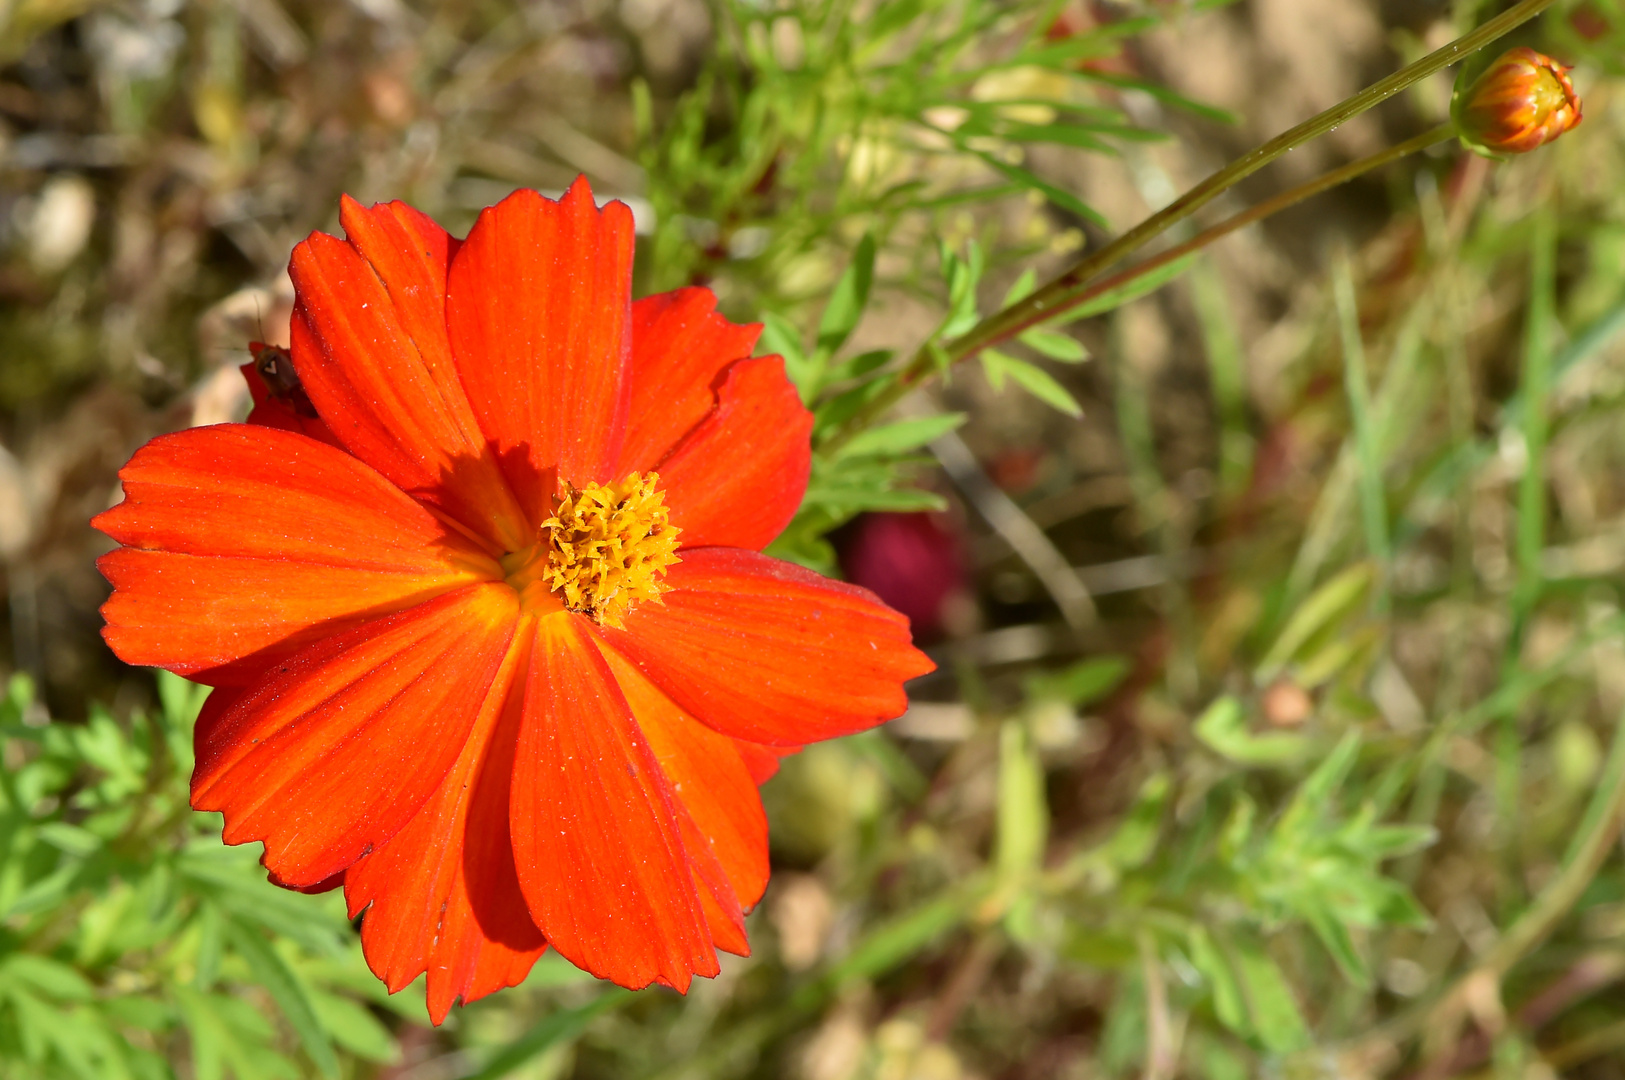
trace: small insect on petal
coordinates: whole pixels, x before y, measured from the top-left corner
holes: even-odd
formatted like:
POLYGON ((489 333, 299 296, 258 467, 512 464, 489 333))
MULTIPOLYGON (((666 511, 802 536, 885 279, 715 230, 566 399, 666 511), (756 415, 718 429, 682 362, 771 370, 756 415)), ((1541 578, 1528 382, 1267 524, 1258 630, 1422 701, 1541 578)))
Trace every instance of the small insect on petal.
POLYGON ((255 341, 248 344, 255 369, 264 383, 271 397, 285 403, 300 416, 315 418, 318 414, 303 386, 294 367, 290 351, 282 347, 255 341))
POLYGON ((1508 50, 1454 98, 1451 113, 1463 142, 1476 151, 1492 156, 1527 153, 1551 141, 1577 126, 1582 121, 1582 104, 1567 73, 1570 68, 1526 46, 1508 50))

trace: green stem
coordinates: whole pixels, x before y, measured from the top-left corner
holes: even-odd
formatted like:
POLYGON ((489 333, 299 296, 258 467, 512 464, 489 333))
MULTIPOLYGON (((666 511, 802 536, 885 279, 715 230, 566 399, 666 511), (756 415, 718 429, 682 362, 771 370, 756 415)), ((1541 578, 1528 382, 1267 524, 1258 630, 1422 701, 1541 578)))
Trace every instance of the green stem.
MULTIPOLYGON (((1524 957, 1554 931, 1584 895, 1610 855, 1625 823, 1625 714, 1617 719, 1610 751, 1583 816, 1564 855, 1560 871, 1471 968, 1439 996, 1381 1024, 1344 1050, 1346 1060, 1360 1060, 1368 1054, 1389 1054, 1397 1046, 1426 1031, 1454 1025, 1467 1010, 1467 997, 1486 979, 1498 988, 1508 974, 1524 957)), ((1417 1076, 1437 1075, 1424 1068, 1417 1076)))
POLYGON ((1544 547, 1547 491, 1546 472, 1546 450, 1550 429, 1549 412, 1552 380, 1557 230, 1549 204, 1535 215, 1532 247, 1530 301, 1526 321, 1522 390, 1521 434, 1524 441, 1525 463, 1518 489, 1515 551, 1517 572, 1512 601, 1514 626, 1513 649, 1519 646, 1543 587, 1541 556, 1544 547))
POLYGON ((1089 294, 1089 284, 1096 276, 1195 212, 1244 179, 1291 150, 1333 130, 1357 116, 1457 62, 1545 11, 1556 0, 1525 0, 1462 37, 1258 147, 1217 172, 1172 203, 1102 249, 1086 257, 1029 296, 983 320, 962 336, 938 346, 931 342, 917 352, 891 388, 852 418, 829 444, 840 444, 941 367, 955 363, 1083 303, 1089 294))
POLYGON ((1479 962, 1474 970, 1490 973, 1499 982, 1513 966, 1556 927, 1583 895, 1610 854, 1625 817, 1625 715, 1617 721, 1612 748, 1585 813, 1566 852, 1562 869, 1479 962))
MULTIPOLYGON (((1323 175, 1264 201, 1217 224, 1186 241, 1129 268, 1086 287, 1067 306, 1080 306, 1123 287, 1144 276, 1162 268, 1230 234, 1385 165, 1454 137, 1454 124, 1447 123, 1404 142, 1323 175)), ((1040 322, 1053 318, 1052 314, 1034 321, 1040 322)), ((1030 328, 1024 325, 1012 333, 1030 328)))
POLYGON ((1391 543, 1389 538, 1387 502, 1382 479, 1382 455, 1374 422, 1369 379, 1352 269, 1344 253, 1337 261, 1334 290, 1342 341, 1345 389, 1354 433, 1355 455, 1360 506, 1368 553, 1377 566, 1373 605, 1377 616, 1385 620, 1390 611, 1391 543))
POLYGON ((1293 149, 1331 131, 1497 39, 1551 6, 1556 0, 1524 0, 1516 6, 1460 38, 1247 153, 1196 186, 1180 198, 1098 252, 1081 260, 1058 278, 1021 301, 987 319, 946 347, 952 358, 968 355, 1078 303, 1075 297, 1090 279, 1198 210, 1236 184, 1293 149))
MULTIPOLYGON (((1197 251, 1230 234, 1374 170, 1452 138, 1455 134, 1454 123, 1446 123, 1405 141, 1320 176, 1259 203, 1207 229, 1188 240, 1080 290, 1066 307, 1077 307, 1122 288, 1197 251)), ((871 420, 890 409, 920 381, 906 371, 888 391, 879 395, 835 436, 820 447, 820 453, 830 454, 871 420)), ((1024 324, 1011 329, 1006 336, 1013 336, 1030 327, 1024 324)), ((1033 320, 1034 324, 1054 317, 1054 311, 1033 320)), ((997 344, 1002 338, 984 342, 982 347, 997 344)))

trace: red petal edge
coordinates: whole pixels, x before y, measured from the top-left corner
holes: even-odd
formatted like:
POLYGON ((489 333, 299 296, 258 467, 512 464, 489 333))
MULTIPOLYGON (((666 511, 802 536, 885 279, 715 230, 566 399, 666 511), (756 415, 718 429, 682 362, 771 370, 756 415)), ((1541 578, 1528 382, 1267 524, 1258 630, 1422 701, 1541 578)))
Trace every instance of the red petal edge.
POLYGON ((863 730, 901 714, 908 703, 901 683, 935 669, 933 663, 911 644, 907 620, 867 591, 753 552, 729 548, 686 549, 665 578, 671 589, 660 604, 642 604, 627 617, 625 630, 602 629, 603 638, 688 713, 727 736, 758 743, 793 747, 863 730))
POLYGON ((192 781, 192 806, 225 815, 225 843, 265 842, 264 864, 286 885, 311 886, 337 873, 399 833, 437 790, 461 752, 516 629, 517 599, 505 584, 473 585, 325 640, 281 664, 196 731, 197 762, 192 781))
POLYGON ((597 210, 586 179, 581 177, 557 203, 524 189, 482 212, 450 267, 446 316, 458 370, 481 426, 523 504, 550 513, 556 475, 579 486, 608 480, 620 450, 626 421, 633 224, 629 208, 615 201, 597 210))
POLYGON ((463 390, 446 332, 446 268, 456 242, 424 215, 398 202, 366 208, 347 198, 340 205, 348 241, 317 232, 295 247, 289 269, 297 295, 290 336, 294 366, 306 392, 336 438, 401 488, 450 515, 501 550, 515 550, 529 541, 526 518, 508 487, 463 390))
POLYGON ((749 357, 762 329, 759 324, 737 325, 715 312, 716 297, 708 288, 690 287, 643 298, 631 305, 630 409, 625 440, 616 473, 649 470, 711 412, 716 402, 716 386, 722 373, 734 362, 749 357))
POLYGON ((769 877, 768 825, 754 779, 733 742, 687 715, 627 661, 607 647, 601 650, 692 830, 684 832, 684 844, 699 882, 707 888, 726 920, 720 927, 716 919, 709 919, 718 946, 748 956, 741 916, 759 901, 769 877), (740 948, 723 945, 723 937, 736 935, 740 948))
POLYGON ((714 976, 719 970, 701 896, 697 892, 669 785, 601 654, 589 639, 584 617, 566 612, 541 619, 527 684, 512 787, 512 834, 519 881, 534 921, 561 956, 595 975, 636 990, 656 981, 685 992, 693 975, 714 976))
POLYGON ((509 832, 509 792, 526 670, 533 641, 533 624, 527 619, 513 640, 460 755, 435 794, 404 829, 346 871, 346 896, 352 918, 365 911, 360 935, 368 964, 393 994, 427 971, 427 1003, 432 1023, 441 1024, 456 999, 466 1003, 523 980, 547 946, 527 912, 517 879, 509 832))
POLYGON ((760 550, 782 532, 798 510, 810 476, 812 414, 802 406, 798 393, 785 375, 780 357, 745 360, 733 365, 722 378, 715 409, 657 466, 673 523, 683 530, 679 537, 685 547, 723 546, 760 550))
POLYGON ((105 638, 127 663, 163 667, 206 683, 240 685, 321 638, 501 572, 498 566, 361 461, 342 451, 297 434, 265 427, 226 424, 162 435, 140 448, 121 471, 125 501, 93 519, 91 524, 125 546, 97 560, 115 590, 103 608, 105 638))

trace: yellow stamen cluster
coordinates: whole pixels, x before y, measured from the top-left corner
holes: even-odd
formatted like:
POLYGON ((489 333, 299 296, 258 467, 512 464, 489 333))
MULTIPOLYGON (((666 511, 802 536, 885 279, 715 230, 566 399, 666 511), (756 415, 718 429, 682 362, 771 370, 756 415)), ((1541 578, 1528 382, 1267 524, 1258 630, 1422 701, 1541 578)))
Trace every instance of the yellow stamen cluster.
POLYGON ((600 624, 621 628, 626 615, 638 601, 658 601, 669 588, 661 579, 672 564, 681 561, 675 553, 679 529, 669 523, 663 492, 656 490, 658 473, 633 473, 611 485, 589 484, 581 490, 570 486, 551 517, 542 524, 550 533, 544 544, 548 557, 541 577, 568 608, 591 615, 600 624))

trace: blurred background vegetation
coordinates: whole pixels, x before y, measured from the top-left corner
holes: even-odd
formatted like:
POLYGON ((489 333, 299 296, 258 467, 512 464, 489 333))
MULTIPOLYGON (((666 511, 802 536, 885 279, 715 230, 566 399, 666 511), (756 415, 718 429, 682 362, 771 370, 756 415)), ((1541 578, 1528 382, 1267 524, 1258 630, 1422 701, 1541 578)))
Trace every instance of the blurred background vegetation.
MULTIPOLYGON (((1625 3, 1565 1, 1519 38, 1574 64, 1587 122, 1549 149, 1503 164, 1448 149, 1402 164, 1225 241, 1162 288, 1031 335, 912 396, 885 425, 838 444, 827 439, 932 334, 954 333, 1247 149, 1506 6, 1470 0, 536 0, 3 0, 0 9, 0 660, 0 1077, 533 1077, 956 1080, 960 1078, 1625 1076, 1625 612, 1625 3), (101 539, 85 520, 118 499, 116 469, 146 437, 243 415, 246 342, 286 340, 289 248, 313 228, 336 230, 337 195, 411 201, 457 231, 515 186, 560 190, 580 171, 637 213, 639 293, 705 282, 739 321, 762 321, 820 419, 816 480, 779 552, 872 586, 911 616, 942 670, 914 685, 911 712, 879 732, 807 749, 767 785, 776 877, 749 924, 756 953, 683 997, 607 990, 550 957, 526 983, 426 1027, 420 990, 389 998, 366 971, 340 902, 269 887, 252 851, 220 846, 217 821, 185 808, 195 688, 118 664, 97 638, 101 539)), ((1270 168, 1224 200, 1230 210, 1439 123, 1450 93, 1442 76, 1270 168)))

